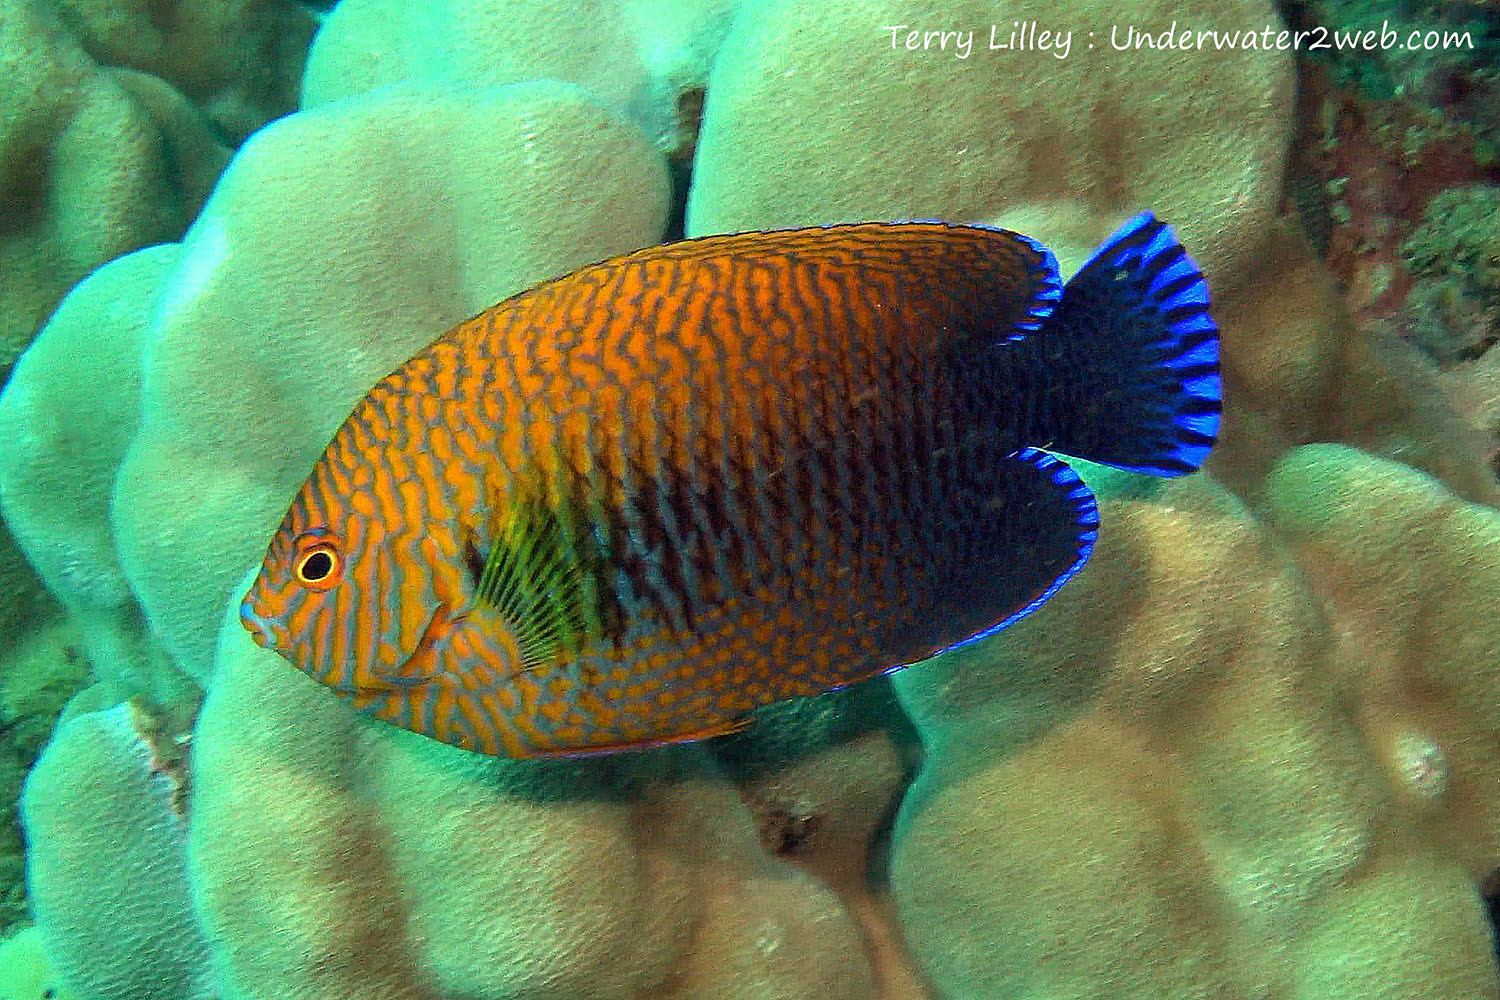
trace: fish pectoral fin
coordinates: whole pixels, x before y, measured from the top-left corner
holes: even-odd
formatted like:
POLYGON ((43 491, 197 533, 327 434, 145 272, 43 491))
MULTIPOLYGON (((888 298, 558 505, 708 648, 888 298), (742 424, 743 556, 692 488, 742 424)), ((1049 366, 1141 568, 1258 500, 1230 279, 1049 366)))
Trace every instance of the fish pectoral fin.
POLYGON ((575 748, 562 748, 531 751, 527 756, 535 758, 574 758, 598 756, 677 745, 731 735, 741 732, 750 726, 753 717, 748 714, 693 731, 663 736, 655 736, 609 744, 598 744, 575 748))
POLYGON ((562 512, 546 501, 521 499, 498 506, 492 522, 490 548, 483 557, 471 543, 465 557, 474 583, 473 604, 495 615, 513 640, 522 663, 529 668, 541 667, 604 633, 601 555, 591 533, 581 525, 581 516, 562 512))

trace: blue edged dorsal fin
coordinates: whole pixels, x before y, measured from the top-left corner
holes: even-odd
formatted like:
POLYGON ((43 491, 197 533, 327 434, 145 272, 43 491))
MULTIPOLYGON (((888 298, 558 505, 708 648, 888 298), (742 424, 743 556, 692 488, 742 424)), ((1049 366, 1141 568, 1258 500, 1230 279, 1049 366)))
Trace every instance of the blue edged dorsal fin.
POLYGON ((1006 265, 999 270, 1015 270, 1014 288, 1022 291, 1012 299, 1020 308, 1010 315, 1008 324, 999 340, 1020 342, 1041 329, 1063 297, 1063 285, 1057 260, 1053 252, 1037 240, 1014 231, 980 223, 957 223, 934 219, 906 219, 887 224, 894 228, 937 229, 950 231, 955 239, 976 236, 986 241, 991 251, 991 263, 1006 265), (1024 248, 1019 256, 1015 252, 1016 247, 1024 248))
POLYGON ((1065 293, 1057 260, 1053 252, 1038 241, 1018 233, 1007 231, 1017 240, 1029 246, 1039 254, 1040 260, 1035 270, 1036 284, 1032 306, 1025 319, 1016 324, 1017 331, 1011 335, 1010 340, 1018 340, 1040 329, 1053 313, 1065 293))

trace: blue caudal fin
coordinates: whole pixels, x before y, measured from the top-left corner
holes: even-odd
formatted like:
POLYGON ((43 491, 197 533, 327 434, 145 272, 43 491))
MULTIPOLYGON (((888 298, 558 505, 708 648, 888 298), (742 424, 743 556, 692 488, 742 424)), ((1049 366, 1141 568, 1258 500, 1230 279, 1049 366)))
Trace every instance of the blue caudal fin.
POLYGON ((1208 290, 1202 274, 1177 241, 1172 230, 1145 211, 1118 229, 1065 285, 1061 301, 1035 337, 1057 379, 1044 439, 1028 443, 1136 472, 1172 477, 1192 473, 1202 464, 1218 437, 1221 403, 1218 328, 1210 316, 1208 290))

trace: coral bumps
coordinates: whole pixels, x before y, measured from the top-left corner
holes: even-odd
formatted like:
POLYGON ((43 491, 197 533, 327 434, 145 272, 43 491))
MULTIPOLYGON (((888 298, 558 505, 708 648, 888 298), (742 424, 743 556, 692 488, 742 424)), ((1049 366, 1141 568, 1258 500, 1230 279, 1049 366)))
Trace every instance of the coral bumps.
POLYGON ((148 12, 128 3, 45 3, 34 0, 0 1, 0 72, 7 84, 0 92, 0 267, 7 278, 0 286, 0 369, 7 368, 64 291, 92 268, 124 252, 180 236, 227 159, 226 146, 290 107, 313 19, 290 0, 256 0, 224 4, 179 0, 148 12))
POLYGON ((1148 499, 1113 493, 1101 513, 1120 528, 1099 549, 1100 566, 1052 610, 1053 627, 1002 639, 990 654, 1001 670, 976 693, 951 694, 974 664, 937 665, 894 681, 927 744, 941 746, 906 797, 894 839, 893 884, 908 936, 946 997, 1257 996, 1265 983, 1285 997, 1485 997, 1496 988, 1490 938, 1476 886, 1493 869, 1500 817, 1487 790, 1497 782, 1495 656, 1500 637, 1481 609, 1500 597, 1500 515, 1463 502, 1421 474, 1338 446, 1312 446, 1289 453, 1268 476, 1258 515, 1206 480, 1169 485, 1148 499), (1097 700, 1017 745, 1013 720, 1038 714, 1038 673, 1064 677, 1096 671, 1097 700), (945 930, 962 915, 969 936, 957 945, 945 930))
MULTIPOLYGON (((73 700, 24 797, 38 935, 78 995, 267 998, 666 998, 1473 997, 1500 989, 1478 889, 1500 855, 1494 602, 1500 589, 1500 489, 1459 418, 1402 347, 1359 334, 1306 245, 1275 220, 1291 118, 1291 62, 1279 52, 1075 53, 1066 67, 1047 54, 893 52, 885 10, 858 3, 690 3, 668 27, 660 4, 616 0, 519 8, 456 0, 423 6, 344 0, 314 45, 300 111, 253 133, 178 243, 116 259, 80 284, 32 346, 0 404, 0 504, 30 557, 81 627, 99 683, 73 700), (329 435, 365 389, 443 328, 533 281, 662 237, 674 199, 671 154, 691 233, 870 217, 939 217, 1015 224, 1077 256, 1137 208, 1154 206, 1202 256, 1226 338, 1227 434, 1206 475, 1166 485, 1085 469, 1107 509, 1095 564, 1034 618, 999 637, 903 673, 855 692, 773 712, 737 740, 587 762, 515 762, 476 757, 362 718, 247 638, 231 609, 268 535, 329 435), (571 43, 587 24, 613 40, 571 43)), ((936 4, 906 15, 958 27, 1063 14, 1024 5, 936 4)), ((1069 6, 1079 37, 1098 19, 1164 26, 1180 13, 1163 3, 1069 6)), ((1274 23, 1269 4, 1237 0, 1216 17, 1274 23)))

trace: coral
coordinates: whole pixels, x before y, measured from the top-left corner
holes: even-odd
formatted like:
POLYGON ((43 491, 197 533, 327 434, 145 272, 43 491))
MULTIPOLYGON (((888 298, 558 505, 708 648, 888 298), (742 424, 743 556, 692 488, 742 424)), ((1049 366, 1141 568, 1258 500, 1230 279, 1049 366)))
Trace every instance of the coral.
POLYGON ((122 696, 138 692, 164 704, 195 693, 195 686, 164 657, 144 626, 140 609, 121 570, 109 517, 115 474, 138 425, 141 350, 157 304, 155 290, 179 259, 179 247, 167 244, 126 255, 95 271, 67 296, 17 367, 11 384, 0 398, 0 435, 8 444, 0 454, 0 508, 37 572, 82 629, 84 648, 98 679, 116 683, 122 696))
POLYGON ((64 292, 92 268, 129 250, 179 237, 227 159, 227 151, 187 99, 158 78, 129 69, 101 67, 69 33, 54 6, 27 0, 0 1, 0 74, 8 83, 0 95, 0 204, 5 205, 0 233, 0 271, 8 278, 0 288, 0 374, 8 368, 64 292))
MULTIPOLYGON (((1306 48, 1310 62, 1329 68, 1336 83, 1374 99, 1396 98, 1425 111, 1431 111, 1480 133, 1491 155, 1500 149, 1500 118, 1495 117, 1495 99, 1500 93, 1500 74, 1495 67, 1500 57, 1500 14, 1492 4, 1465 0, 1291 0, 1294 26, 1316 30, 1387 33, 1389 39, 1369 47, 1329 44, 1306 48), (1414 31, 1419 35, 1414 44, 1407 43, 1414 31)), ((1334 40, 1325 34, 1314 38, 1331 44, 1334 40)))
POLYGON ((344 0, 334 9, 310 53, 302 93, 304 109, 397 82, 423 82, 432 85, 468 88, 551 78, 585 87, 618 116, 633 121, 664 153, 687 141, 680 128, 691 121, 691 94, 701 93, 711 60, 728 26, 732 0, 547 0, 520 5, 493 0, 438 0, 416 5, 395 0, 344 0))
POLYGON ((1292 194, 1332 271, 1349 284, 1348 304, 1361 324, 1396 317, 1412 285, 1404 243, 1421 223, 1428 203, 1448 189, 1496 179, 1492 159, 1472 125, 1401 95, 1377 98, 1337 85, 1333 74, 1316 62, 1302 65, 1296 151, 1290 174, 1292 194))
POLYGON ((235 145, 270 120, 295 109, 305 56, 318 21, 294 0, 175 0, 165 3, 142 0, 56 0, 59 20, 93 59, 103 65, 124 67, 161 78, 199 107, 217 132, 235 145))
MULTIPOLYGON (((0 0, 0 169, 0 357, 0 386, 9 378, 11 366, 64 292, 94 267, 128 250, 180 236, 229 155, 200 113, 168 83, 119 63, 99 65, 53 4, 27 0, 0 0)), ((7 597, 0 609, 0 647, 16 641, 31 620, 44 619, 52 608, 6 532, 0 528, 0 589, 7 597)), ((110 5, 82 3, 68 7, 103 14, 110 5)), ((150 12, 137 11, 147 24, 150 12)))
POLYGON ((1492 349, 1474 361, 1460 363, 1446 375, 1446 388, 1463 413, 1466 420, 1486 440, 1486 453, 1491 467, 1500 477, 1500 352, 1492 349))
POLYGON ((1469 500, 1500 503, 1500 486, 1486 460, 1482 433, 1465 426, 1464 406, 1455 402, 1436 367, 1394 333, 1359 327, 1341 304, 1340 291, 1293 226, 1282 224, 1270 229, 1260 255, 1243 273, 1242 282, 1218 299, 1215 309, 1224 337, 1224 366, 1229 414, 1221 441, 1209 464, 1228 486, 1247 494, 1286 449, 1319 440, 1340 440, 1427 471, 1469 500))
MULTIPOLYGON (((0 796, 13 806, 19 797, 24 777, 51 734, 66 701, 88 682, 88 666, 81 649, 77 624, 59 616, 33 630, 18 646, 0 655, 0 796)), ((25 917, 22 832, 15 813, 9 810, 0 821, 0 931, 25 917)))
POLYGON ((78 996, 60 984, 44 951, 40 933, 34 926, 26 926, 0 942, 0 998, 7 1000, 81 1000, 78 996))
POLYGON ((1416 285, 1407 301, 1408 325, 1416 342, 1446 366, 1478 357, 1500 338, 1500 225, 1500 185, 1464 185, 1443 190, 1426 205, 1421 223, 1408 237, 1403 246, 1416 285))
POLYGON ((1500 308, 1500 233, 1494 223, 1500 216, 1500 185, 1472 185, 1449 188, 1435 197, 1426 205, 1422 224, 1408 239, 1404 247, 1416 277, 1459 282, 1465 293, 1480 298, 1486 308, 1500 308))
POLYGON ((27 779, 21 805, 29 840, 27 877, 35 918, 57 974, 83 1000, 108 1000, 127 996, 144 1000, 210 1000, 217 995, 207 946, 188 903, 190 887, 185 855, 186 823, 174 806, 176 787, 171 775, 160 771, 148 736, 157 724, 127 702, 102 711, 79 714, 62 724, 27 779))
POLYGON ((1490 790, 1500 775, 1494 653, 1500 641, 1484 610, 1500 597, 1500 514, 1461 502, 1422 474, 1337 446, 1310 446, 1285 456, 1265 481, 1262 518, 1205 478, 1167 484, 1142 497, 1118 476, 1096 473, 1106 526, 1092 571, 1038 613, 1036 627, 1003 635, 976 652, 944 658, 893 678, 930 754, 897 819, 892 879, 902 927, 944 997, 1356 997, 1477 997, 1500 989, 1478 885, 1500 860, 1500 816, 1490 790), (1070 693, 1096 687, 1097 701, 1081 705, 1070 693), (1349 955, 1359 954, 1359 975, 1349 976, 1349 955))
MULTIPOLYGON (((1085 29, 1112 23, 1167 26, 1177 9, 1159 0, 1069 5, 1074 50, 1063 60, 1048 52, 987 52, 986 25, 1039 18, 1044 25, 1057 22, 1056 8, 1040 3, 1006 3, 1003 17, 984 2, 949 3, 925 28, 980 28, 974 52, 964 61, 945 51, 905 51, 882 26, 894 15, 856 3, 810 5, 788 0, 764 0, 744 7, 719 54, 709 81, 687 222, 691 234, 877 218, 935 217, 996 223, 1044 235, 1066 268, 1076 265, 1124 218, 1148 203, 1181 232, 1217 289, 1232 284, 1277 209, 1291 114, 1291 60, 1284 51, 1156 52, 1151 58, 1151 86, 1137 86, 1139 62, 1118 53, 1086 50, 1085 29), (1213 79, 1211 100, 1202 99, 1202 79, 1213 79)), ((1221 14, 1228 20, 1270 24, 1277 17, 1268 4, 1243 0, 1221 14)))
POLYGON ((850 918, 860 927, 880 995, 895 1000, 922 1000, 930 996, 902 942, 889 903, 883 851, 894 806, 910 778, 920 750, 915 736, 886 684, 871 683, 810 699, 779 703, 758 714, 755 725, 743 734, 709 744, 756 820, 761 850, 816 875, 837 893, 850 918))
MULTIPOLYGON (((1480 436, 1489 455, 1500 455, 1500 434, 1487 414, 1495 388, 1485 373, 1494 365, 1480 357, 1496 339, 1497 307, 1485 287, 1494 281, 1486 241, 1496 179, 1493 158, 1472 123, 1408 96, 1375 97, 1334 84, 1335 75, 1318 62, 1302 66, 1297 152, 1290 173, 1291 193, 1306 227, 1327 258, 1328 267, 1348 284, 1345 300, 1355 322, 1348 332, 1353 341, 1379 345, 1384 354, 1400 354, 1390 346, 1397 337, 1415 345, 1432 363, 1411 357, 1397 364, 1442 387, 1449 408, 1463 412, 1473 433, 1454 429, 1453 439, 1480 436), (1430 370, 1436 365, 1446 370, 1439 378, 1430 370)), ((1466 487, 1460 487, 1472 499, 1490 499, 1466 487)), ((1384 389, 1390 382, 1366 382, 1384 389)))
MULTIPOLYGON (((0 520, 0 593, 4 593, 4 600, 0 602, 0 655, 24 638, 33 623, 46 620, 58 613, 56 601, 47 592, 4 522, 0 520)), ((0 462, 3 462, 4 449, 0 449, 0 462)))
POLYGON ((76 622, 59 615, 39 627, 0 661, 0 732, 7 747, 29 765, 42 750, 66 702, 89 682, 90 670, 76 622))

